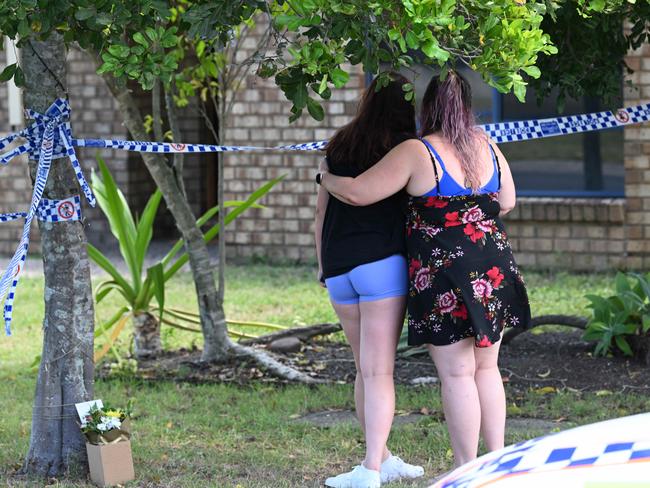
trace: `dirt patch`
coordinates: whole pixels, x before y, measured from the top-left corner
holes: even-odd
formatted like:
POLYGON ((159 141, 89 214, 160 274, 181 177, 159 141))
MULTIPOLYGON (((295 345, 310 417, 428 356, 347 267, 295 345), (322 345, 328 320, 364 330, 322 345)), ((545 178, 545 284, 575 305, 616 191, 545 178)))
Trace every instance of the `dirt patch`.
MULTIPOLYGON (((290 420, 295 423, 306 423, 323 428, 327 428, 343 424, 353 425, 357 423, 356 413, 350 410, 325 410, 327 411, 313 412, 290 420)), ((531 431, 537 431, 548 433, 555 431, 559 429, 563 430, 574 426, 574 424, 567 422, 558 423, 556 421, 532 418, 508 418, 506 427, 508 431, 517 431, 528 433, 531 431)), ((403 425, 417 422, 431 416, 433 414, 411 413, 399 415, 394 416, 393 425, 403 425)), ((433 415, 440 420, 438 416, 434 413, 433 415)))
MULTIPOLYGON (((650 368, 628 358, 618 357, 592 357, 593 345, 581 340, 581 331, 568 330, 562 332, 526 333, 517 337, 509 344, 503 345, 500 355, 501 372, 509 387, 521 391, 548 386, 560 389, 572 389, 584 391, 650 391, 650 368)), ((219 364, 204 364, 200 362, 200 350, 181 350, 164 353, 159 359, 142 361, 136 374, 144 379, 168 379, 193 382, 229 382, 244 384, 252 381, 278 382, 249 361, 235 360, 219 364)), ((313 376, 334 382, 349 384, 354 381, 356 370, 349 346, 325 339, 311 341, 303 346, 301 351, 277 356, 283 361, 313 376)), ((437 376, 432 361, 425 355, 407 358, 397 358, 394 378, 398 384, 413 385, 414 379, 437 376)), ((111 369, 107 365, 100 370, 101 375, 108 375, 111 369)))
MULTIPOLYGON (((315 426, 325 428, 331 427, 343 424, 356 424, 357 420, 355 412, 348 410, 325 410, 327 411, 313 412, 291 420, 295 423, 308 423, 315 426)), ((419 413, 411 413, 413 414, 395 415, 393 425, 402 425, 411 423, 415 423, 427 417, 419 413)))

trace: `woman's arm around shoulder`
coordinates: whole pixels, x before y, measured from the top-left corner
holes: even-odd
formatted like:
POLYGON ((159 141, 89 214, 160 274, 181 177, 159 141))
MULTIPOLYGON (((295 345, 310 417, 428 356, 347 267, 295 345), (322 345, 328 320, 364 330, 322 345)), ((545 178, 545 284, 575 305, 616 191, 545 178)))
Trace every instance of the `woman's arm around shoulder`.
POLYGON ((327 173, 323 174, 321 184, 335 197, 349 204, 357 206, 366 206, 382 200, 396 193, 407 186, 411 178, 415 173, 422 155, 422 142, 416 139, 409 139, 396 146, 377 163, 356 178, 346 177, 341 177, 327 173))
POLYGON ((510 212, 515 207, 516 201, 516 191, 514 182, 510 168, 507 160, 494 141, 489 138, 489 142, 494 150, 499 162, 501 173, 501 184, 498 196, 498 200, 501 207, 500 215, 502 216, 510 212))

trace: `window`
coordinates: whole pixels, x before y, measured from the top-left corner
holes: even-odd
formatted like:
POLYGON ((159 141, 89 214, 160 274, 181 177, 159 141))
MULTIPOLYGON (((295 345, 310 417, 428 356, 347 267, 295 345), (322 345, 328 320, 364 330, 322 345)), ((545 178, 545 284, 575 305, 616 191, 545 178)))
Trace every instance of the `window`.
MULTIPOLYGON (((503 144, 499 146, 508 160, 520 195, 535 196, 612 197, 624 195, 623 134, 623 128, 621 128, 503 144)), ((503 121, 558 117, 554 96, 548 98, 541 105, 537 104, 534 91, 530 89, 527 98, 528 102, 522 104, 512 95, 495 94, 493 107, 494 117, 503 121)), ((597 112, 607 109, 596 99, 586 98, 582 100, 567 100, 563 115, 597 112)))

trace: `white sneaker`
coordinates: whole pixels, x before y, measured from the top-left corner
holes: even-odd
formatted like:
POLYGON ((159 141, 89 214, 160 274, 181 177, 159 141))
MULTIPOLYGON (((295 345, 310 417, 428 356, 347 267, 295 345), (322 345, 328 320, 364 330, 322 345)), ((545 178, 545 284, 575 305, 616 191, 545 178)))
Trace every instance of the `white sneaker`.
POLYGON ((335 477, 328 478, 325 482, 326 486, 334 488, 379 488, 381 485, 381 476, 379 471, 371 470, 362 465, 358 465, 350 472, 339 475, 335 477))
POLYGON ((424 471, 423 467, 409 464, 405 462, 400 458, 391 454, 381 465, 381 483, 387 483, 403 479, 414 479, 424 475, 424 471))

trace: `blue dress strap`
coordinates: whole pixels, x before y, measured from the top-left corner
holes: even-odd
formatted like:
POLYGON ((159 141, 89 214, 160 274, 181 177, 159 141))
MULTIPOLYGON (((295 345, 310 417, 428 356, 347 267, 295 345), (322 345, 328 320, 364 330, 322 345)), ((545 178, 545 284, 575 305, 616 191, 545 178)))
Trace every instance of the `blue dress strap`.
POLYGON ((488 143, 492 157, 494 168, 498 175, 498 188, 500 191, 501 185, 501 174, 502 176, 501 168, 498 156, 496 154, 492 145, 492 144, 488 143))
POLYGON ((440 195, 440 182, 436 164, 435 162, 434 155, 439 162, 444 171, 444 165, 439 155, 430 143, 423 138, 419 139, 423 142, 430 156, 434 172, 436 183, 436 190, 438 195, 440 195))
POLYGON ((447 171, 445 165, 440 155, 439 154, 430 142, 423 138, 421 139, 424 143, 429 149, 432 154, 433 152, 433 154, 440 165, 442 169, 445 174, 447 171))

